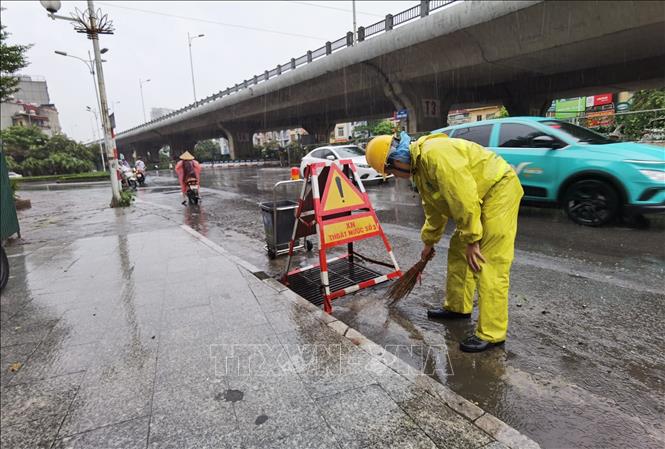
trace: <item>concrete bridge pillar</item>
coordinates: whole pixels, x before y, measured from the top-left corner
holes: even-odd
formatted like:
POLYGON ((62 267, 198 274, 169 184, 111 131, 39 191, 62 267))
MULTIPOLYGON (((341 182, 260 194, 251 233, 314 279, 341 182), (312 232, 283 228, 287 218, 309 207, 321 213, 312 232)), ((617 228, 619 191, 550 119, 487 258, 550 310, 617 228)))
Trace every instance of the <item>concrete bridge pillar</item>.
POLYGON ((542 96, 535 96, 524 91, 513 89, 505 89, 506 93, 502 97, 503 104, 510 116, 544 116, 547 110, 550 106, 552 100, 542 96))
POLYGON ((248 124, 226 125, 222 124, 218 124, 218 126, 223 132, 228 141, 230 157, 232 159, 239 159, 252 158, 256 156, 252 139, 255 127, 255 126, 248 124))
POLYGON ((326 120, 321 120, 319 121, 315 121, 303 122, 301 125, 308 133, 312 137, 313 143, 317 143, 328 144, 330 140, 330 135, 335 126, 335 122, 330 122, 326 120))
POLYGON ((433 82, 429 83, 408 84, 404 83, 399 83, 399 97, 402 101, 408 112, 408 118, 407 120, 409 133, 419 133, 431 131, 435 129, 447 126, 447 115, 453 102, 451 95, 446 92, 442 92, 439 86, 433 82))
POLYGON ((170 149, 170 155, 172 159, 176 159, 182 154, 186 151, 192 151, 197 141, 193 138, 189 136, 175 136, 170 139, 169 143, 170 149))

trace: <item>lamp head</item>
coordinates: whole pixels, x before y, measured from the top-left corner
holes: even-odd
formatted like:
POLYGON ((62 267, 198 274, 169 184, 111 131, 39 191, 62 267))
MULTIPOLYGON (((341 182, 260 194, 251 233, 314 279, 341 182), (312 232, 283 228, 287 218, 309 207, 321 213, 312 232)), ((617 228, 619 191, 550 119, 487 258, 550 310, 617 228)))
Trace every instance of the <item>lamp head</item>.
POLYGON ((61 2, 57 0, 40 0, 41 5, 51 14, 54 14, 58 12, 61 7, 61 2))

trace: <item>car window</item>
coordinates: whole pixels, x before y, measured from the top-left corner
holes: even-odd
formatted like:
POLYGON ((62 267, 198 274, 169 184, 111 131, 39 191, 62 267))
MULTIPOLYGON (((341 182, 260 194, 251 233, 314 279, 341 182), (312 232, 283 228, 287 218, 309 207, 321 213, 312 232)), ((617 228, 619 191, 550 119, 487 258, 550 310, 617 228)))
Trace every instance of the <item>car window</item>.
POLYGON ((544 135, 545 133, 529 125, 514 123, 502 123, 500 127, 499 142, 499 147, 522 148, 533 148, 537 146, 532 143, 533 138, 544 135))
POLYGON ((455 129, 445 128, 443 129, 441 129, 430 132, 430 134, 434 134, 443 133, 447 135, 448 137, 452 137, 452 136, 455 131, 455 129))
POLYGON ((604 144, 615 143, 615 141, 607 138, 604 136, 591 130, 566 122, 555 120, 549 120, 540 122, 554 129, 556 129, 564 133, 577 142, 596 144, 604 144))
POLYGON ((457 128, 455 134, 455 138, 459 138, 474 142, 478 144, 486 147, 489 145, 489 141, 493 125, 480 125, 471 127, 457 128))
POLYGON ((351 158, 365 155, 365 152, 360 148, 356 146, 346 146, 344 147, 335 147, 335 149, 340 158, 351 158))
POLYGON ((314 150, 311 154, 310 152, 310 157, 315 158, 320 158, 318 159, 325 158, 323 155, 323 154, 325 150, 321 149, 317 150, 314 150))
POLYGON ((328 158, 327 157, 332 155, 336 160, 337 158, 334 153, 330 150, 328 149, 324 149, 321 157, 324 159, 328 158))

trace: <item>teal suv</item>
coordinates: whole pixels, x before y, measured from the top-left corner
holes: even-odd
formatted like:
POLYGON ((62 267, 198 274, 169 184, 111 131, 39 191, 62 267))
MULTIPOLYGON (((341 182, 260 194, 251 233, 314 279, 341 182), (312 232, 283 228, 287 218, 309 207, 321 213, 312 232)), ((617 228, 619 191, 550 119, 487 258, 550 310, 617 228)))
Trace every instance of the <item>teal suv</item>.
POLYGON ((576 223, 589 226, 601 226, 614 220, 619 214, 634 215, 649 213, 665 212, 665 148, 640 143, 615 141, 588 129, 555 119, 539 117, 514 117, 462 124, 440 129, 432 132, 443 132, 454 138, 470 140, 496 152, 512 165, 519 177, 525 193, 524 200, 538 203, 561 204, 570 218, 576 223))

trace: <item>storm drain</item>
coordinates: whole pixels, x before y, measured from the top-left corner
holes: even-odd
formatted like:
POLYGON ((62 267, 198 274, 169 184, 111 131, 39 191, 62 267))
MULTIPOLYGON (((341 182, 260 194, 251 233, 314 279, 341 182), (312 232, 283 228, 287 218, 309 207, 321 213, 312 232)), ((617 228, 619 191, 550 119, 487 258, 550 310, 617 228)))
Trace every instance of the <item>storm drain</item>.
MULTIPOLYGON (((352 262, 347 258, 343 258, 334 261, 328 264, 328 273, 330 288, 332 292, 356 285, 362 282, 381 276, 382 274, 356 262, 352 262)), ((321 284, 320 271, 319 266, 314 268, 293 274, 288 277, 288 287, 293 291, 309 301, 313 304, 319 306, 323 303, 323 297, 321 284)))

